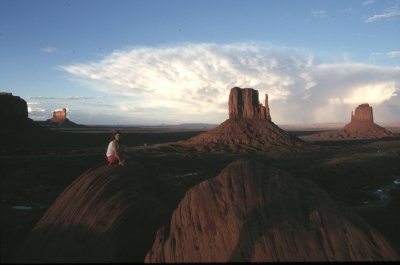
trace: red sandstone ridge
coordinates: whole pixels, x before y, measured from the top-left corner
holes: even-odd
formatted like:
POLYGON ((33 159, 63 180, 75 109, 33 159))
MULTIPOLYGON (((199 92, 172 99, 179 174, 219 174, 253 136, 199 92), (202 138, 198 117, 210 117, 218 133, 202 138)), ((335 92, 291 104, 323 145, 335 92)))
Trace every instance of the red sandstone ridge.
POLYGON ((268 102, 268 94, 266 97, 264 107, 259 101, 258 91, 251 88, 243 88, 235 87, 231 89, 229 97, 229 118, 217 127, 190 139, 179 143, 185 146, 194 148, 200 151, 216 151, 239 152, 281 152, 307 149, 309 146, 298 138, 290 135, 272 122, 268 102))
POLYGON ((388 130, 374 123, 373 114, 373 108, 367 103, 359 105, 356 109, 354 113, 351 113, 351 122, 345 125, 341 130, 324 132, 303 137, 303 139, 375 139, 385 137, 391 137, 396 135, 388 130))
POLYGON ((126 167, 104 165, 91 169, 84 173, 68 186, 41 218, 28 237, 17 258, 16 263, 103 263, 126 262, 143 262, 144 257, 151 245, 154 238, 148 235, 154 235, 157 228, 161 225, 160 218, 164 213, 165 206, 160 203, 156 197, 153 187, 159 185, 145 171, 140 165, 131 161, 126 167))
POLYGON ((172 215, 170 226, 159 229, 152 248, 146 255, 145 262, 154 263, 207 262, 267 262, 342 261, 380 261, 399 260, 399 257, 383 236, 354 213, 334 203, 327 193, 308 180, 295 178, 277 169, 269 168, 264 164, 248 160, 241 159, 230 164, 216 177, 198 184, 189 190, 172 215))

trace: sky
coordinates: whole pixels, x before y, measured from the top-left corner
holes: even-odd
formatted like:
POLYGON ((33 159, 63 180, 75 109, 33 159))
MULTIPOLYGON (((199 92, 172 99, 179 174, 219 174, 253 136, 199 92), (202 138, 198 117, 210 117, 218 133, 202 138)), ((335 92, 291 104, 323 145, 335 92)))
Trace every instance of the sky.
POLYGON ((27 102, 29 117, 34 120, 48 120, 55 109, 67 108, 69 119, 79 124, 96 125, 147 125, 193 123, 220 123, 228 118, 228 98, 231 87, 253 88, 258 90, 261 104, 268 93, 272 121, 278 124, 305 124, 339 122, 349 123, 351 113, 359 104, 368 103, 373 107, 375 122, 400 122, 400 0, 211 0, 68 0, 0 0, 0 90, 21 97, 27 102))

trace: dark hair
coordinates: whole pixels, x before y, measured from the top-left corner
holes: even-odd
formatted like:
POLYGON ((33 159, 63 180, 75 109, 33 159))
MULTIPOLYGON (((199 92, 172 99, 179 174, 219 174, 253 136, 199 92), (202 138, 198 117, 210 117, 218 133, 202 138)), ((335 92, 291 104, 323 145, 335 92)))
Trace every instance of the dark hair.
POLYGON ((113 130, 113 134, 111 138, 110 137, 110 141, 116 140, 115 139, 115 135, 120 134, 121 135, 122 134, 119 130, 115 130, 114 132, 113 130))

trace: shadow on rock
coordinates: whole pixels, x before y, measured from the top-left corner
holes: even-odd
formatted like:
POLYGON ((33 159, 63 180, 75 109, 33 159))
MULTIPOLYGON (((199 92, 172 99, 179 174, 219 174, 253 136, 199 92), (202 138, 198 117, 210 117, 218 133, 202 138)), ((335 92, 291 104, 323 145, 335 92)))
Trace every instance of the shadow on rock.
POLYGON ((91 169, 84 173, 65 189, 36 225, 21 249, 16 262, 52 263, 71 262, 142 262, 146 253, 150 247, 157 229, 165 218, 167 214, 164 206, 157 197, 157 180, 149 175, 140 164, 131 161, 126 167, 116 166, 100 165, 91 169))

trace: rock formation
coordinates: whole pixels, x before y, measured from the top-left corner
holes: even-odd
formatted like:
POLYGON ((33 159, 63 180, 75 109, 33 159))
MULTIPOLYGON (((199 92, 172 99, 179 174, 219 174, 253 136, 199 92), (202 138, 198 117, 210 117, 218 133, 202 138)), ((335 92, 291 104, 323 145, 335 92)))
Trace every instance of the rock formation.
POLYGON ((259 101, 259 96, 258 91, 251 88, 246 88, 242 89, 237 87, 231 89, 229 97, 229 119, 239 119, 243 118, 248 119, 266 119, 271 121, 268 104, 268 95, 266 95, 265 108, 259 101))
POLYGON ((160 216, 164 214, 165 207, 157 200, 153 188, 157 183, 149 177, 140 165, 131 161, 126 167, 103 165, 90 170, 84 173, 65 189, 36 225, 19 253, 17 263, 84 263, 88 262, 92 263, 135 262, 143 262, 145 254, 151 246, 156 230, 161 225, 160 216))
POLYGON ((355 110, 355 114, 351 113, 351 122, 364 122, 373 123, 373 110, 371 106, 369 106, 369 104, 365 103, 367 104, 362 104, 358 106, 355 110))
POLYGON ((3 139, 7 138, 9 141, 3 141, 0 146, 6 145, 17 142, 22 144, 24 142, 34 134, 39 134, 46 133, 44 129, 28 117, 28 111, 27 102, 18 96, 15 96, 10 93, 4 92, 0 92, 0 135, 3 139))
POLYGON ((11 93, 0 92, 0 123, 12 124, 25 123, 28 119, 28 110, 26 101, 17 96, 13 96, 11 93))
POLYGON ((168 263, 193 262, 271 262, 338 261, 390 261, 399 260, 399 257, 383 236, 354 213, 334 203, 328 195, 314 184, 304 179, 294 178, 279 170, 270 168, 261 163, 248 160, 238 160, 227 166, 217 177, 202 182, 189 190, 174 212, 169 226, 160 228, 152 247, 146 256, 145 262, 168 263))
POLYGON ((293 137, 273 123, 271 119, 268 101, 268 95, 266 95, 265 102, 265 108, 259 101, 258 91, 251 88, 243 88, 235 87, 231 89, 229 97, 229 118, 217 127, 190 139, 186 141, 177 143, 187 147, 194 148, 198 151, 216 151, 239 152, 280 152, 305 150, 311 147, 297 137, 293 137))
POLYGON ((52 119, 49 119, 53 122, 57 122, 60 123, 65 121, 67 118, 67 112, 66 108, 61 108, 63 109, 60 109, 53 111, 53 115, 52 119))
POLYGON ((64 127, 62 128, 69 127, 83 127, 85 126, 81 125, 75 123, 71 121, 67 118, 67 109, 65 108, 61 108, 63 109, 58 109, 53 111, 52 116, 52 118, 47 120, 44 122, 40 122, 40 124, 44 126, 57 127, 64 127))
POLYGON ((330 131, 314 134, 307 136, 303 137, 303 139, 363 139, 375 139, 385 137, 391 137, 396 135, 390 131, 374 123, 373 114, 373 108, 367 103, 358 106, 355 111, 351 113, 351 122, 345 125, 342 129, 334 131, 330 131))

